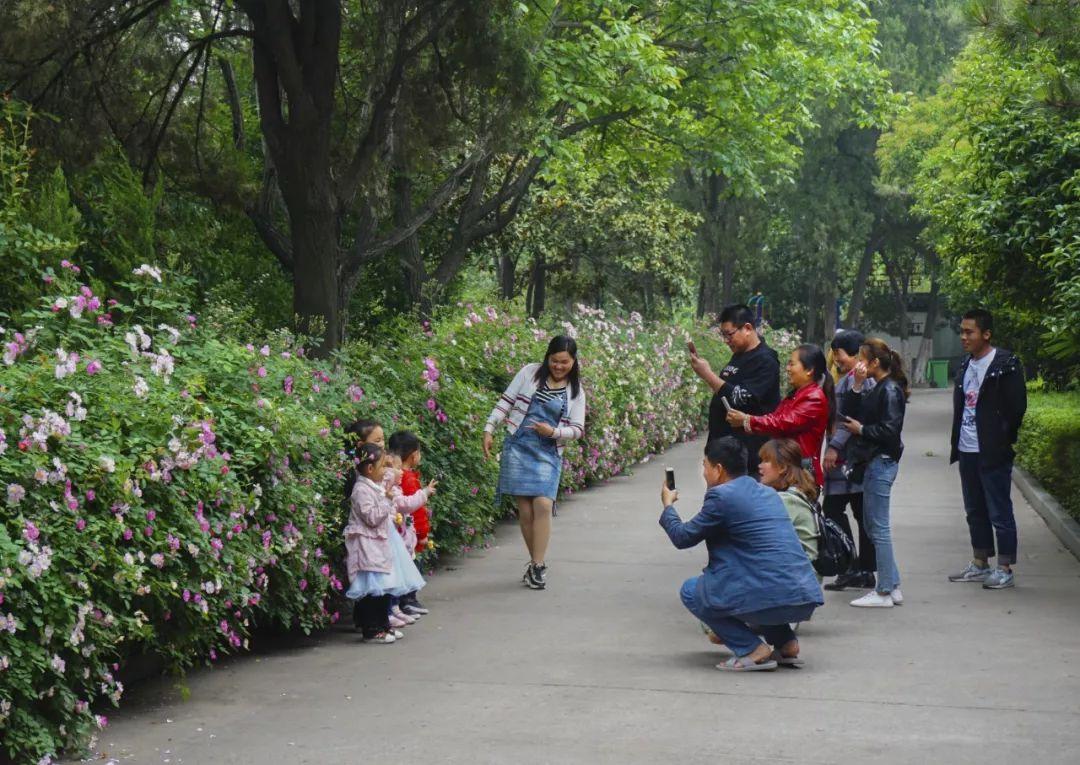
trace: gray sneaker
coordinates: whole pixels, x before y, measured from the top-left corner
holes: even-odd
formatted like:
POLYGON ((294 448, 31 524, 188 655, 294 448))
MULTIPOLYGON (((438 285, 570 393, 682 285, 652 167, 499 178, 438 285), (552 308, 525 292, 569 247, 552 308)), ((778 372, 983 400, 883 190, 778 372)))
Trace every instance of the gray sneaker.
POLYGON ((973 562, 969 562, 966 568, 958 573, 947 576, 950 582, 986 582, 991 573, 990 566, 980 567, 973 562))
POLYGON ((1014 587, 1014 574, 1000 567, 998 567, 987 577, 982 585, 984 589, 990 589, 994 590, 1010 588, 1014 587))

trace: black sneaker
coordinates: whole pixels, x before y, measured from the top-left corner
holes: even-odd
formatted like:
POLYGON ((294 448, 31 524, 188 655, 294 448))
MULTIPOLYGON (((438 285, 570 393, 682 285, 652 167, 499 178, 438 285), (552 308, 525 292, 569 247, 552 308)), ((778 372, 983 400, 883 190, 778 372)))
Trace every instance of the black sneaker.
POLYGON ((861 580, 861 572, 849 572, 837 576, 833 582, 824 585, 823 589, 830 591, 842 591, 848 587, 861 586, 857 583, 861 580))
POLYGON ((876 588, 876 577, 874 572, 870 571, 863 571, 858 574, 857 585, 858 587, 866 589, 872 589, 876 588))
POLYGON ((526 573, 526 583, 531 589, 542 590, 546 588, 546 582, 545 578, 546 570, 546 565, 539 565, 531 564, 526 573))

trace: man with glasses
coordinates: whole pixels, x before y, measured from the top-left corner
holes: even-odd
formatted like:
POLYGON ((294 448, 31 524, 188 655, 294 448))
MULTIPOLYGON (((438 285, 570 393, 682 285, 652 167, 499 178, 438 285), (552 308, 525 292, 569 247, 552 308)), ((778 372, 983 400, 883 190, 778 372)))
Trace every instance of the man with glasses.
POLYGON ((759 335, 755 327, 755 314, 747 305, 726 306, 720 315, 720 332, 733 354, 729 362, 719 374, 715 373, 707 361, 691 350, 691 367, 708 384, 714 393, 709 410, 708 441, 727 436, 734 436, 746 447, 748 455, 748 475, 756 479, 758 475, 758 450, 769 437, 735 430, 727 423, 725 401, 734 409, 753 415, 764 415, 772 412, 780 402, 779 367, 778 355, 759 335))

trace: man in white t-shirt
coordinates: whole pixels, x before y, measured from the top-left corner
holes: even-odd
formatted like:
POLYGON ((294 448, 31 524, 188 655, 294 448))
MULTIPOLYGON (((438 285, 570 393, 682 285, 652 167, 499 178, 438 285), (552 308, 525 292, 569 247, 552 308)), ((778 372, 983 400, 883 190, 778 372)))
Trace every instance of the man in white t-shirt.
POLYGON ((1013 449, 1026 409, 1026 389, 1022 364, 1014 354, 991 344, 993 321, 989 311, 978 309, 965 313, 961 325, 961 342, 969 355, 961 366, 954 391, 954 414, 951 462, 959 462, 964 503, 973 551, 972 559, 965 569, 948 577, 953 582, 981 582, 985 589, 1003 589, 1015 586, 1012 565, 1016 562, 1017 534, 1011 497, 1013 449), (996 567, 989 566, 996 550, 996 567))

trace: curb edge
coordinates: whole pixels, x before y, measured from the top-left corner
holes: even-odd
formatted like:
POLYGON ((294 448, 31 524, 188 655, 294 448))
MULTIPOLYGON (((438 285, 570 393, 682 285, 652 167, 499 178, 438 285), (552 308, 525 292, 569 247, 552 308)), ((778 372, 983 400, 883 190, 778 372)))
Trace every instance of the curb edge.
POLYGON ((1073 519, 1030 473, 1018 466, 1014 466, 1013 480, 1025 498, 1059 540, 1076 558, 1080 560, 1080 523, 1073 519))

